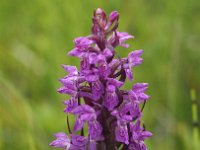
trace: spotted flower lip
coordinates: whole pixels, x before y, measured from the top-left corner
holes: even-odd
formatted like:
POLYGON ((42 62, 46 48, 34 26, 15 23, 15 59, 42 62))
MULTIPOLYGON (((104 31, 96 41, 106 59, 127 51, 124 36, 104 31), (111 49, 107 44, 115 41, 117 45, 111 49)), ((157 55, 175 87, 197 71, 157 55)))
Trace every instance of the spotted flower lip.
POLYGON ((125 143, 127 146, 129 144, 129 140, 128 129, 126 125, 123 125, 119 124, 116 128, 115 132, 116 138, 117 141, 120 142, 125 143))
POLYGON ((70 100, 64 101, 64 103, 66 106, 66 108, 64 110, 65 113, 72 113, 73 110, 78 107, 78 102, 75 97, 71 97, 70 100))
POLYGON ((89 123, 88 121, 88 126, 89 130, 88 128, 89 131, 88 131, 91 136, 91 139, 96 140, 103 140, 104 138, 102 135, 102 129, 103 131, 101 124, 99 122, 95 121, 90 121, 89 123))
POLYGON ((85 137, 72 134, 71 135, 72 139, 72 143, 73 145, 81 147, 86 145, 87 141, 87 137, 86 139, 85 137))
POLYGON ((64 112, 67 116, 67 128, 69 133, 69 137, 63 132, 55 133, 55 140, 48 145, 66 150, 84 150, 89 149, 93 150, 106 149, 119 149, 122 145, 122 149, 135 150, 147 150, 144 140, 152 136, 151 132, 145 130, 142 126, 142 112, 145 105, 150 96, 146 92, 148 88, 148 83, 134 83, 131 90, 126 90, 124 86, 128 80, 134 80, 132 69, 141 64, 143 61, 142 55, 144 51, 142 50, 135 50, 129 53, 127 57, 121 58, 115 50, 115 47, 128 48, 127 40, 135 38, 127 32, 120 32, 117 30, 119 23, 119 13, 116 11, 111 12, 109 16, 107 16, 103 9, 99 8, 94 11, 92 19, 92 31, 91 35, 78 37, 74 39, 74 48, 67 54, 80 59, 80 70, 76 66, 62 65, 63 68, 68 74, 59 80, 63 86, 58 89, 58 93, 70 95, 69 99, 63 102, 65 106, 64 112), (69 114, 75 117, 75 123, 69 123, 69 114), (87 134, 84 134, 85 129, 87 129, 87 134))

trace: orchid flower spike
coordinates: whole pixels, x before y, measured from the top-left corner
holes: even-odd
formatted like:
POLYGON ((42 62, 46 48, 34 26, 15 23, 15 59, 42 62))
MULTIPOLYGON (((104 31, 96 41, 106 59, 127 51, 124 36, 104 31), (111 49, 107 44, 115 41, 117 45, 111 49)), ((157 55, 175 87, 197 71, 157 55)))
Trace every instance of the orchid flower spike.
POLYGON ((130 150, 147 150, 144 140, 152 136, 151 132, 145 130, 142 126, 141 122, 143 107, 139 106, 143 104, 151 97, 145 93, 148 87, 148 83, 137 83, 133 84, 132 89, 128 90, 121 89, 127 80, 134 80, 133 76, 132 69, 141 64, 143 60, 141 57, 143 50, 135 50, 129 53, 127 57, 125 58, 116 57, 115 47, 119 46, 123 48, 128 48, 129 46, 126 41, 135 37, 125 32, 121 32, 117 31, 119 18, 119 13, 116 11, 111 12, 109 16, 107 16, 103 9, 98 8, 94 12, 92 19, 92 32, 89 36, 75 38, 74 43, 74 48, 68 52, 68 55, 80 58, 80 72, 76 66, 62 65, 64 70, 69 74, 59 80, 63 86, 58 89, 58 93, 70 95, 70 99, 64 101, 65 108, 64 111, 67 116, 67 124, 70 135, 66 135, 66 133, 62 132, 55 134, 56 139, 50 143, 50 146, 63 149, 64 150, 115 150, 120 148, 130 150), (70 125, 68 118, 69 113, 70 114, 75 116, 75 122, 73 128, 70 125), (85 126, 87 126, 88 134, 84 134, 85 126))

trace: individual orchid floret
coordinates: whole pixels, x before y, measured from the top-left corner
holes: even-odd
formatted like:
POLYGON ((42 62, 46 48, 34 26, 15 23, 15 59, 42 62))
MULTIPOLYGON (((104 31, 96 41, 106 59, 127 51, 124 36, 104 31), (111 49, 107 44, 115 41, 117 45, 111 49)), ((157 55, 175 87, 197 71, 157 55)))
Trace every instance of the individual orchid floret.
POLYGON ((121 142, 127 145, 129 144, 129 140, 128 129, 126 124, 118 124, 115 130, 115 131, 116 140, 119 142, 121 142))
POLYGON ((103 130, 101 124, 97 121, 93 120, 95 121, 89 121, 88 124, 88 131, 90 135, 91 139, 96 140, 101 140, 101 141, 105 138, 102 136, 102 132, 103 130))
POLYGON ((126 58, 124 59, 125 63, 123 65, 124 68, 126 73, 126 75, 131 81, 133 78, 132 67, 134 67, 141 64, 143 60, 141 57, 140 59, 140 57, 143 52, 143 50, 136 50, 130 53, 129 54, 127 60, 126 58))
POLYGON ((72 113, 72 109, 73 110, 78 107, 78 102, 76 98, 75 97, 71 97, 69 100, 65 101, 64 102, 65 106, 66 104, 66 108, 64 110, 65 113, 72 113))
POLYGON ((131 142, 128 147, 128 150, 147 150, 146 146, 144 142, 145 141, 142 141, 138 142, 131 142))
POLYGON ((109 111, 113 110, 114 107, 118 105, 119 102, 117 92, 116 94, 116 89, 122 86, 123 84, 124 83, 117 80, 108 78, 106 91, 105 96, 104 106, 109 110, 111 110, 109 111))
POLYGON ((152 133, 148 131, 144 131, 144 130, 140 125, 140 120, 137 120, 135 124, 131 123, 133 124, 129 124, 132 126, 130 126, 132 134, 132 140, 140 141, 144 141, 147 137, 148 138, 152 136, 152 133))
POLYGON ((133 117, 132 116, 127 114, 123 115, 120 114, 122 113, 117 110, 114 110, 110 113, 117 118, 119 124, 120 123, 124 123, 122 124, 127 123, 133 121, 133 117))
POLYGON ((89 57, 89 63, 92 64, 98 64, 102 62, 105 62, 106 60, 105 56, 101 54, 93 53, 91 53, 89 57))
MULTIPOLYGON (((94 65, 98 66, 98 71, 100 72, 98 72, 100 76, 105 78, 109 75, 110 71, 108 65, 106 61, 107 57, 106 59, 106 55, 103 55, 103 53, 101 54, 91 53, 90 57, 89 58, 89 63, 94 65)), ((108 55, 112 55, 110 54, 107 52, 108 53, 104 52, 108 55)))
POLYGON ((131 102, 127 102, 123 104, 122 104, 121 108, 120 106, 119 114, 121 118, 125 118, 124 119, 129 117, 130 118, 131 116, 131 121, 134 121, 135 119, 140 117, 141 115, 140 108, 139 110, 139 105, 136 103, 131 102))
POLYGON ((125 32, 117 32, 117 37, 115 37, 119 39, 119 45, 125 48, 128 48, 130 46, 127 44, 125 44, 125 40, 126 42, 129 38, 130 39, 135 37, 125 32))
POLYGON ((87 48, 92 44, 95 42, 86 37, 78 37, 80 38, 76 38, 74 41, 75 46, 78 48, 87 48))
POLYGON ((91 40, 87 37, 80 37, 78 38, 77 38, 74 40, 75 48, 73 49, 69 52, 68 51, 68 55, 73 56, 75 56, 81 58, 85 56, 88 52, 88 48, 92 46, 91 45, 95 42, 91 40))
POLYGON ((71 139, 72 137, 71 141, 75 149, 76 146, 78 148, 85 147, 87 143, 87 138, 86 138, 83 136, 82 136, 71 134, 71 139))
POLYGON ((92 95, 92 97, 95 99, 93 100, 98 100, 102 95, 104 91, 104 87, 102 83, 98 80, 96 81, 91 83, 92 95))
POLYGON ((143 50, 136 50, 128 54, 128 64, 131 66, 136 66, 141 64, 143 60, 144 59, 140 58, 141 54, 143 54, 143 50))
POLYGON ((96 116, 95 112, 93 108, 89 106, 84 104, 85 105, 81 105, 75 108, 72 112, 72 114, 76 115, 76 119, 74 127, 74 131, 77 131, 82 129, 85 122, 88 122, 92 120, 96 120, 96 116))
POLYGON ((67 72, 67 75, 59 80, 63 86, 57 90, 62 94, 67 94, 71 97, 64 102, 65 107, 64 111, 67 116, 67 128, 69 133, 69 137, 63 132, 55 134, 56 139, 49 145, 56 148, 60 148, 64 150, 115 150, 119 149, 128 150, 147 150, 144 140, 152 135, 150 132, 145 130, 140 123, 142 119, 142 112, 147 101, 150 97, 145 93, 148 87, 148 83, 138 83, 134 84, 131 90, 127 90, 122 86, 126 84, 126 79, 133 80, 133 74, 132 69, 136 66, 140 65, 143 61, 141 57, 143 50, 136 50, 129 53, 127 57, 123 58, 117 53, 115 48, 118 46, 128 48, 127 40, 134 38, 134 37, 126 32, 120 32, 117 30, 119 23, 119 13, 116 11, 111 12, 108 17, 102 8, 98 8, 94 12, 92 20, 92 33, 87 36, 82 36, 74 39, 74 47, 68 54, 68 55, 80 58, 80 72, 76 66, 62 65, 63 69, 67 72), (75 116, 75 123, 70 122, 71 116, 75 116))
MULTIPOLYGON (((84 72, 82 71, 87 70, 90 68, 89 59, 90 58, 86 57, 85 58, 81 58, 80 63, 80 72, 84 72)), ((88 56, 88 54, 86 55, 88 56)))
POLYGON ((79 105, 78 107, 71 112, 75 115, 77 115, 83 120, 88 120, 88 121, 92 119, 96 119, 95 111, 92 107, 85 104, 81 104, 83 105, 79 105))
POLYGON ((150 97, 150 96, 144 93, 147 89, 148 87, 148 83, 136 83, 138 84, 134 84, 132 88, 133 89, 129 91, 129 93, 130 99, 136 102, 140 103, 145 101, 149 99, 150 97))
POLYGON ((63 86, 64 87, 59 88, 57 91, 62 94, 75 95, 77 92, 77 87, 73 87, 71 88, 63 86))
POLYGON ((152 133, 148 131, 145 131, 140 125, 140 120, 137 120, 135 124, 133 123, 130 124, 131 133, 132 135, 130 141, 129 147, 127 147, 131 150, 147 150, 146 145, 145 146, 144 141, 147 137, 148 138, 152 136, 152 133))
POLYGON ((78 93, 79 85, 81 83, 85 81, 84 77, 78 76, 67 76, 64 78, 59 79, 59 80, 63 85, 64 86, 60 88, 59 87, 58 92, 62 94, 75 95, 78 93))
POLYGON ((113 47, 120 46, 125 47, 123 48, 128 48, 129 46, 129 44, 124 43, 129 39, 133 38, 135 37, 131 35, 126 32, 120 32, 116 31, 118 32, 114 32, 112 36, 109 38, 109 42, 113 47))
POLYGON ((69 73, 66 77, 73 76, 77 76, 78 74, 78 70, 76 66, 64 65, 62 65, 63 69, 69 73))
POLYGON ((58 148, 60 148, 69 149, 71 144, 70 145, 70 140, 66 134, 62 132, 58 133, 55 134, 56 140, 55 140, 48 145, 58 148))
POLYGON ((99 123, 96 119, 97 117, 95 112, 93 108, 89 106, 85 105, 81 105, 79 106, 71 112, 76 115, 77 115, 77 119, 75 123, 77 125, 73 126, 75 127, 74 130, 75 131, 82 129, 83 127, 84 122, 88 122, 89 132, 89 133, 91 137, 91 139, 97 139, 101 137, 102 129, 101 125, 99 123))
POLYGON ((114 107, 118 105, 119 99, 118 101, 118 97, 116 93, 117 92, 113 92, 107 91, 106 96, 105 94, 105 99, 104 106, 110 111, 114 109, 114 107))
POLYGON ((83 76, 79 76, 79 74, 77 68, 74 66, 62 65, 65 71, 67 71, 69 74, 63 78, 59 79, 59 80, 64 86, 58 89, 58 92, 62 94, 74 95, 77 94, 79 84, 85 81, 85 78, 83 76))
POLYGON ((80 73, 84 76, 85 76, 86 81, 90 83, 90 82, 94 82, 98 80, 99 79, 99 75, 97 74, 99 74, 99 70, 95 68, 91 68, 93 69, 85 69, 80 73))

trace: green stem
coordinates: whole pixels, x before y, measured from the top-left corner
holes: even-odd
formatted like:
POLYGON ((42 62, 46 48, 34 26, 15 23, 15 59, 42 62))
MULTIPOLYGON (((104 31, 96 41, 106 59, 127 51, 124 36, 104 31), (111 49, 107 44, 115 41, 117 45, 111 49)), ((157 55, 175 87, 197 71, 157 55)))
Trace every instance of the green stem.
POLYGON ((200 149, 199 138, 199 132, 198 117, 198 108, 196 96, 196 91, 193 89, 191 89, 191 93, 192 107, 192 113, 193 129, 193 140, 194 144, 193 142, 194 148, 195 150, 199 150, 200 149))

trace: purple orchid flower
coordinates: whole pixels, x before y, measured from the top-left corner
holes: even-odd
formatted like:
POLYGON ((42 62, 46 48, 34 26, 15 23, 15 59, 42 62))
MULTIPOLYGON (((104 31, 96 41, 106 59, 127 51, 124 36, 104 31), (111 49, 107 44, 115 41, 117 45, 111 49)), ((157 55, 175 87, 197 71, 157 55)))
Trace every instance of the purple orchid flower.
POLYGON ((125 32, 114 32, 112 36, 110 37, 109 41, 111 44, 112 45, 115 47, 118 45, 124 47, 124 48, 128 48, 129 46, 129 44, 124 43, 129 39, 133 38, 135 37, 125 32))
POLYGON ((101 140, 101 142, 104 138, 102 134, 102 128, 101 124, 97 121, 89 121, 88 124, 89 132, 91 139, 96 140, 101 140))
POLYGON ((56 139, 50 143, 50 146, 67 150, 115 150, 122 146, 122 149, 135 150, 147 150, 144 140, 152 136, 152 133, 143 129, 140 123, 142 118, 142 113, 145 103, 150 97, 145 93, 148 87, 148 83, 138 83, 134 84, 131 90, 127 90, 121 89, 125 83, 127 78, 132 81, 133 79, 132 67, 133 68, 141 64, 143 60, 141 57, 143 50, 137 50, 130 52, 126 58, 120 58, 115 49, 118 45, 122 48, 128 48, 129 46, 126 41, 135 37, 125 32, 121 32, 117 31, 118 26, 119 14, 117 11, 112 11, 108 17, 102 9, 98 8, 94 13, 92 20, 92 33, 88 36, 75 38, 74 43, 74 48, 68 54, 68 55, 80 58, 80 71, 74 66, 62 65, 63 69, 68 73, 64 78, 59 79, 63 86, 57 92, 71 96, 69 100, 64 101, 65 107, 64 112, 75 116, 75 121, 72 131, 67 116, 67 124, 70 135, 68 136, 63 132, 55 134, 56 139), (86 136, 84 133, 86 125, 88 134, 86 136))
POLYGON ((71 145, 70 140, 66 134, 62 132, 55 134, 56 140, 55 140, 48 145, 58 148, 60 148, 69 149, 71 145))
POLYGON ((121 142, 127 145, 129 144, 129 138, 127 125, 120 124, 119 123, 116 127, 115 131, 116 139, 118 142, 121 142))
POLYGON ((107 81, 107 85, 105 97, 104 105, 107 109, 111 111, 111 109, 112 111, 114 107, 118 105, 119 102, 117 93, 116 92, 116 88, 118 88, 122 86, 123 84, 124 83, 117 80, 108 78, 107 81))
POLYGON ((142 141, 138 142, 131 142, 128 147, 128 150, 147 150, 145 143, 142 141))
POLYGON ((135 124, 131 123, 130 125, 132 126, 130 127, 132 132, 132 140, 143 141, 147 138, 153 136, 151 135, 153 134, 148 131, 144 131, 144 130, 140 125, 140 120, 137 120, 135 124))
POLYGON ((133 67, 134 67, 141 64, 143 60, 144 59, 140 58, 140 56, 143 52, 143 50, 136 50, 134 51, 130 53, 129 52, 128 58, 125 58, 124 60, 125 62, 123 66, 125 70, 126 74, 127 77, 131 80, 133 79, 132 68, 133 67))
POLYGON ((65 113, 72 113, 73 110, 78 107, 78 101, 75 97, 71 97, 70 100, 64 101, 64 103, 66 106, 66 108, 64 110, 65 113))
POLYGON ((147 89, 148 87, 148 83, 136 83, 138 84, 134 84, 133 88, 129 92, 130 99, 136 102, 140 103, 149 99, 150 97, 150 96, 144 93, 147 89))

